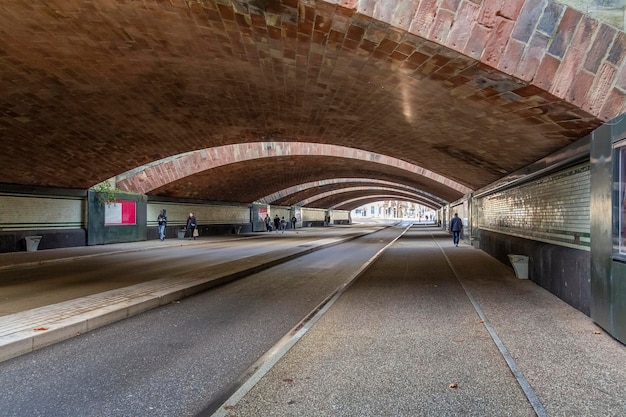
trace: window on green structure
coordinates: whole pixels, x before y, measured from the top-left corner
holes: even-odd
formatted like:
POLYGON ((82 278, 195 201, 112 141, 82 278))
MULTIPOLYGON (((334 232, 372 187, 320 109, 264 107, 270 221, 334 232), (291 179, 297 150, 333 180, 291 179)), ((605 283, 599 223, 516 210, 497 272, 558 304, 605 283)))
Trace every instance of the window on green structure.
POLYGON ((622 140, 613 144, 613 156, 613 247, 613 253, 614 257, 626 260, 626 140, 622 140))

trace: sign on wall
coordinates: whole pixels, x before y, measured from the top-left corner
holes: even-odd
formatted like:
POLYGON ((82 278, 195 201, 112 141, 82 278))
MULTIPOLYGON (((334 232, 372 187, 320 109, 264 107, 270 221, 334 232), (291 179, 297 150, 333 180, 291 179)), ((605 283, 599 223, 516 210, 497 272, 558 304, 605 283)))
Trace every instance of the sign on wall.
POLYGON ((136 202, 132 201, 118 201, 110 204, 105 204, 105 226, 130 225, 136 225, 136 202))

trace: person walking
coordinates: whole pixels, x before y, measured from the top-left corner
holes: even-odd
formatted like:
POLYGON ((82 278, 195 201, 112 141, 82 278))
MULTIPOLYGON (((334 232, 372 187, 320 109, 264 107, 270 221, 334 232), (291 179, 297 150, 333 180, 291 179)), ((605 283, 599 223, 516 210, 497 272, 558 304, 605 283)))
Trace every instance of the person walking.
POLYGON ((167 221, 166 210, 162 209, 159 214, 157 218, 158 226, 159 237, 162 242, 165 238, 165 230, 167 221))
POLYGON ((266 214, 264 221, 266 227, 266 231, 271 231, 271 219, 269 215, 270 214, 266 214))
POLYGON ((284 234, 286 228, 286 224, 287 224, 285 219, 284 216, 283 216, 280 221, 280 228, 283 234, 284 234))
POLYGON ((280 225, 280 219, 278 215, 277 214, 273 220, 274 224, 274 226, 276 233, 278 233, 280 225))
POLYGON ((450 226, 450 231, 451 231, 453 235, 453 239, 454 245, 458 247, 460 236, 463 227, 462 220, 458 217, 458 213, 455 213, 453 218, 451 219, 450 226))
POLYGON ((297 218, 294 216, 291 219, 292 227, 295 231, 296 228, 297 218))
POLYGON ((190 212, 188 217, 187 219, 186 228, 187 230, 186 235, 188 234, 189 235, 189 239, 193 239, 195 240, 197 236, 198 235, 196 230, 197 226, 196 218, 192 212, 190 212))

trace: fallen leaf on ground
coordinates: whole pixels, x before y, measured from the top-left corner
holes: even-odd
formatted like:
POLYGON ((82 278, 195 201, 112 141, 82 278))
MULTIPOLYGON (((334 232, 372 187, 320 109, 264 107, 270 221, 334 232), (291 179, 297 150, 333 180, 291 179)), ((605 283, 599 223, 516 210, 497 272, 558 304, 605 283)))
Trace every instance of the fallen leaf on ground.
POLYGON ((40 328, 35 328, 34 331, 45 331, 49 329, 45 327, 38 327, 40 328))
POLYGON ((285 378, 284 380, 283 378, 283 382, 292 383, 293 383, 293 379, 289 378, 285 378))
POLYGON ((458 383, 450 383, 449 386, 449 388, 458 388, 458 383))
POLYGON ((592 332, 594 333, 592 334, 601 334, 601 331, 596 330, 592 332))

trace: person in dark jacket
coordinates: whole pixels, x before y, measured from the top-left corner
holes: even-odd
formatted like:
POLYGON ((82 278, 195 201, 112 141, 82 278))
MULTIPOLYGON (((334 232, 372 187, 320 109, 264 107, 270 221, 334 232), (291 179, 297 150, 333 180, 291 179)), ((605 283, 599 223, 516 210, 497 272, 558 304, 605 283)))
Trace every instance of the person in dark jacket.
POLYGON ((196 237, 194 235, 197 225, 196 219, 193 213, 190 212, 187 220, 186 227, 187 230, 186 235, 187 236, 191 239, 193 238, 195 241, 196 237))
POLYGON ((167 221, 166 210, 164 209, 160 211, 160 213, 157 218, 158 226, 159 237, 162 242, 165 238, 165 230, 167 221))
POLYGON ((296 228, 297 218, 294 216, 291 219, 292 227, 295 231, 296 228))
POLYGON ((275 228, 276 233, 278 233, 280 225, 280 219, 278 215, 277 214, 273 220, 274 224, 274 230, 275 228))
POLYGON ((450 231, 452 232, 453 236, 453 241, 456 247, 457 246, 458 246, 459 241, 461 232, 463 227, 462 220, 458 217, 458 213, 455 213, 453 218, 451 219, 450 226, 450 231))
POLYGON ((267 214, 264 220, 264 222, 266 227, 266 231, 270 232, 272 228, 271 223, 272 223, 269 214, 267 214))

